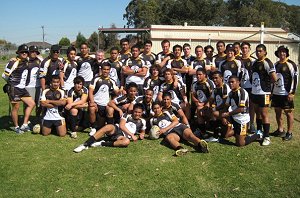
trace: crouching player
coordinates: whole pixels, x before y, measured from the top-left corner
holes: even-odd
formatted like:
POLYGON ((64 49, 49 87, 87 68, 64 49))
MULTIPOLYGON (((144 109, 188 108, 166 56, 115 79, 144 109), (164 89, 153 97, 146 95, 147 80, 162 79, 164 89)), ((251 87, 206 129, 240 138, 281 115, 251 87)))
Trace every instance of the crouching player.
MULTIPOLYGON (((244 146, 249 144, 257 139, 262 138, 263 135, 261 131, 259 131, 251 136, 246 136, 249 122, 250 122, 250 118, 248 108, 249 103, 249 99, 247 91, 240 87, 240 82, 238 77, 233 75, 229 77, 228 82, 231 89, 231 92, 229 92, 225 105, 228 107, 228 112, 226 112, 222 113, 222 118, 230 118, 230 122, 232 123, 234 129, 234 133, 236 141, 236 145, 239 146, 244 146)), ((228 134, 226 134, 226 136, 231 136, 228 134)), ((232 131, 228 131, 229 134, 232 131)))
POLYGON ((140 139, 144 139, 144 137, 146 126, 146 121, 142 118, 143 108, 142 104, 137 103, 134 106, 132 114, 124 114, 121 119, 119 125, 114 125, 110 124, 106 125, 100 129, 83 144, 82 144, 73 150, 74 152, 78 153, 91 147, 107 146, 114 147, 126 147, 130 144, 130 140, 136 141, 139 139, 134 134, 138 134, 140 139), (109 141, 104 141, 104 140, 97 142, 96 141, 102 138, 105 134, 108 137, 109 141))
POLYGON ((193 134, 190 128, 189 128, 185 125, 180 123, 175 115, 168 112, 163 112, 162 110, 162 106, 160 102, 154 102, 152 106, 153 111, 154 113, 154 117, 150 119, 151 126, 156 125, 160 128, 159 135, 163 135, 165 136, 165 140, 170 144, 173 149, 175 149, 175 156, 180 156, 186 154, 189 150, 184 148, 180 145, 180 140, 182 139, 193 142, 197 151, 204 153, 208 153, 208 146, 206 141, 205 140, 201 140, 193 134))
POLYGON ((42 92, 41 100, 40 101, 42 106, 46 108, 46 112, 43 118, 42 125, 42 134, 45 136, 49 135, 51 132, 52 125, 56 127, 57 134, 62 137, 66 135, 66 131, 65 118, 62 117, 59 111, 59 107, 64 106, 66 103, 65 95, 63 90, 59 89, 60 85, 60 79, 58 75, 56 75, 51 78, 50 88, 46 89, 42 92))
POLYGON ((67 114, 66 113, 68 122, 71 132, 71 137, 73 138, 77 138, 77 134, 78 126, 84 115, 84 109, 87 109, 88 105, 87 100, 88 96, 88 92, 87 88, 83 86, 84 84, 84 78, 80 76, 76 76, 73 81, 74 83, 74 87, 73 87, 68 91, 67 96, 67 104, 65 107, 67 114))

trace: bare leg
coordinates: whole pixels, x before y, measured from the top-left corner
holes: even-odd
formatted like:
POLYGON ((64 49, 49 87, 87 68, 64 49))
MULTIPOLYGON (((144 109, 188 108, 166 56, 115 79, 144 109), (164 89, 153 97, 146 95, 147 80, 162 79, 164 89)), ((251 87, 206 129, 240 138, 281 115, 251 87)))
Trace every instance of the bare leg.
POLYGON ((27 106, 25 110, 24 120, 23 123, 26 124, 28 123, 29 119, 30 116, 33 109, 35 105, 35 104, 34 100, 30 97, 26 97, 22 98, 22 100, 27 106))
POLYGON ((173 133, 171 133, 167 135, 165 139, 169 142, 172 148, 175 149, 179 147, 180 145, 179 140, 180 142, 180 138, 177 134, 173 133))

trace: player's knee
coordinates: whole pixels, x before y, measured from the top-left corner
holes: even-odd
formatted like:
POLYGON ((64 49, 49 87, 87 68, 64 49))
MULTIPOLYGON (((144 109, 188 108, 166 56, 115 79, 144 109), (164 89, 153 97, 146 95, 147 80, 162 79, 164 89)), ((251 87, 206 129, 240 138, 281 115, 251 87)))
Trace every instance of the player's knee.
POLYGON ((122 141, 121 145, 122 147, 126 147, 130 144, 130 140, 128 138, 124 138, 122 141))

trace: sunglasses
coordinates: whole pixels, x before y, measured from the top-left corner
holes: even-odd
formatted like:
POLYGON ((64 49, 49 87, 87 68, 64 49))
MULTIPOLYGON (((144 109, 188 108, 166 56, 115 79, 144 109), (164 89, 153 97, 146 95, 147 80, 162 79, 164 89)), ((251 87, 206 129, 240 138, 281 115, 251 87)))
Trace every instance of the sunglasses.
POLYGON ((58 55, 59 51, 57 50, 55 50, 51 52, 54 53, 52 54, 57 53, 58 55))

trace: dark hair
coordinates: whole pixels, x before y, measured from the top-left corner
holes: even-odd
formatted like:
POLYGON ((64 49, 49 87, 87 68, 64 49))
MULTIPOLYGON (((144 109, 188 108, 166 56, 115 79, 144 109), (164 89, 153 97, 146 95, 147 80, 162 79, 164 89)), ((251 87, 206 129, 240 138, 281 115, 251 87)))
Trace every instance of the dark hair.
POLYGON ((212 72, 212 76, 217 74, 218 75, 222 78, 223 78, 223 76, 222 72, 217 70, 217 71, 212 72))
POLYGON ((78 76, 74 78, 73 83, 75 84, 79 84, 80 83, 84 84, 85 82, 84 78, 82 76, 78 76))
POLYGON ((199 72, 201 72, 206 75, 207 73, 206 74, 206 69, 202 67, 198 68, 196 71, 196 73, 199 72))
POLYGON ((129 45, 129 39, 125 38, 122 38, 120 41, 120 45, 122 45, 122 43, 127 42, 129 45))
POLYGON ((161 101, 156 101, 152 103, 152 110, 155 105, 159 105, 161 108, 163 105, 161 101))
POLYGON ((111 68, 111 63, 108 61, 103 61, 101 64, 101 70, 102 68, 102 67, 107 66, 111 68))
POLYGON ((174 76, 173 70, 171 68, 167 68, 164 72, 164 74, 167 72, 169 72, 174 76))
POLYGON ((190 44, 186 43, 184 43, 183 48, 183 49, 187 47, 189 47, 191 50, 191 48, 190 44))
POLYGON ((204 47, 204 52, 207 53, 205 52, 209 49, 213 50, 211 51, 214 52, 214 48, 210 45, 208 45, 204 47))
POLYGON ((131 47, 131 51, 136 48, 137 49, 140 51, 140 47, 138 45, 134 45, 131 47))
POLYGON ((110 49, 110 53, 115 50, 117 50, 119 53, 119 48, 117 47, 113 47, 110 49))
POLYGON ((203 51, 203 47, 201 45, 197 45, 195 48, 195 52, 198 48, 201 48, 203 51))
POLYGON ((217 47, 219 44, 223 44, 225 48, 225 42, 223 41, 218 41, 216 44, 217 47))
POLYGON ((128 90, 132 87, 136 88, 137 89, 138 89, 138 85, 136 83, 132 82, 127 85, 127 90, 128 90))
POLYGON ((134 103, 133 110, 136 109, 141 109, 143 112, 144 108, 144 105, 141 103, 136 103, 135 105, 134 103))
POLYGON ((150 67, 150 73, 151 75, 154 69, 155 69, 159 71, 160 71, 160 67, 158 65, 154 65, 150 67))
POLYGON ((246 45, 250 47, 251 46, 249 42, 242 42, 241 46, 242 48, 245 44, 246 45))
POLYGON ((178 48, 179 48, 181 52, 182 50, 182 46, 177 44, 173 46, 173 53, 177 47, 178 48))
POLYGON ((152 41, 150 40, 146 40, 144 43, 144 45, 149 44, 152 46, 152 41))
POLYGON ((85 42, 83 42, 80 46, 81 49, 82 45, 86 45, 88 48, 88 44, 85 42))
POLYGON ((52 75, 51 77, 51 81, 54 79, 60 79, 59 75, 52 75))
POLYGON ((76 54, 76 48, 73 46, 69 46, 67 50, 67 56, 71 51, 75 51, 76 54))
POLYGON ((166 44, 164 43, 169 43, 170 45, 170 41, 165 39, 162 41, 161 40, 161 45, 166 44))
POLYGON ((166 91, 167 92, 163 92, 163 97, 162 95, 163 98, 167 96, 171 98, 172 98, 172 97, 171 93, 166 91))
POLYGON ((231 75, 228 80, 229 81, 231 79, 236 79, 234 80, 240 81, 239 77, 238 77, 235 75, 231 75))
POLYGON ((236 45, 241 46, 239 42, 234 42, 233 45, 235 46, 236 45))
POLYGON ((153 93, 155 91, 151 88, 150 88, 146 90, 145 89, 145 94, 147 91, 151 91, 153 93))
POLYGON ((267 51, 266 46, 264 44, 260 44, 256 46, 256 50, 259 48, 261 48, 265 51, 267 51))

